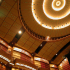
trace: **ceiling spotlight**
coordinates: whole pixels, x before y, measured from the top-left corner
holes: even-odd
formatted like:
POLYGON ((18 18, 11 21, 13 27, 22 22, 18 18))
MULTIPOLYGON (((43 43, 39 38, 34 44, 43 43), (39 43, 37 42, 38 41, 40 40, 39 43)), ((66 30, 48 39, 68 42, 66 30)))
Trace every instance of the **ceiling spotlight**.
POLYGON ((59 2, 58 0, 56 3, 56 6, 60 6, 61 4, 60 0, 59 2))
POLYGON ((57 55, 57 54, 56 53, 56 55, 57 55))
POLYGON ((43 44, 39 45, 42 46, 42 45, 43 44))
POLYGON ((18 31, 19 34, 23 33, 21 32, 23 31, 18 31))

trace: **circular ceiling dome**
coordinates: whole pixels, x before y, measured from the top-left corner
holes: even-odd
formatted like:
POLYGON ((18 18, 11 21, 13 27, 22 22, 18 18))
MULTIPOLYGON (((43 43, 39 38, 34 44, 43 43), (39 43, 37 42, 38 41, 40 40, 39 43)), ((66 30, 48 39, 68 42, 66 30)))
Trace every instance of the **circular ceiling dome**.
MULTIPOLYGON (((70 9, 69 9, 70 7, 69 7, 69 0, 67 0, 67 3, 66 0, 50 0, 50 1, 49 0, 43 0, 43 4, 41 4, 42 5, 42 9, 40 9, 40 11, 39 11, 39 8, 40 6, 38 8, 37 10, 34 10, 36 6, 36 4, 39 4, 36 2, 36 0, 32 0, 32 13, 34 17, 38 24, 42 25, 44 27, 49 29, 61 29, 61 28, 64 28, 70 25, 70 23, 69 23, 69 13, 70 13, 70 9), (37 16, 42 16, 40 18, 37 18, 37 16), (40 14, 40 11, 44 11, 40 14), (42 19, 43 16, 45 19, 42 19), (33 4, 35 4, 34 6, 33 4), (57 24, 59 25, 57 26, 57 24), (38 14, 38 15, 35 15, 38 14), (35 14, 35 13, 37 13, 35 14), (38 12, 39 11, 39 12, 38 12), (64 20, 64 21, 63 21, 64 20), (58 23, 59 23, 59 24, 58 23)), ((39 0, 39 2, 41 1, 39 0)))
POLYGON ((35 33, 42 36, 47 37, 47 36, 54 37, 58 37, 65 36, 70 34, 70 30, 69 32, 70 28, 70 3, 69 5, 70 1, 70 0, 26 0, 22 1, 24 0, 19 0, 19 8, 21 19, 22 24, 25 24, 22 26, 26 26, 25 25, 29 27, 28 29, 29 31, 29 29, 33 31, 33 33, 35 33))

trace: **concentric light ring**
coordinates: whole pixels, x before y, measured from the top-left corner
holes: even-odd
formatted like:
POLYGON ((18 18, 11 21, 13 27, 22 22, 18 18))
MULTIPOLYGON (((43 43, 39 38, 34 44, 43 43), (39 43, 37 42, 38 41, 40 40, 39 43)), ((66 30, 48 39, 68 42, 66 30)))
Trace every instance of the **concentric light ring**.
MULTIPOLYGON (((44 25, 46 23, 42 24, 42 23, 36 16, 35 14, 34 5, 33 5, 35 1, 36 0, 32 0, 32 7, 31 5, 32 9, 32 13, 34 18, 37 22, 39 24, 45 28, 50 29, 61 29, 66 27, 70 25, 70 23, 66 24, 65 25, 65 22, 63 26, 60 25, 59 27, 54 27, 50 26, 52 27, 44 25)), ((55 17, 50 15, 46 12, 45 8, 45 4, 46 0, 43 0, 43 10, 45 16, 47 16, 45 17, 50 19, 53 20, 60 20, 66 17, 70 14, 70 11, 67 11, 65 14, 65 15, 58 17, 59 16, 55 17)), ((58 10, 56 12, 63 9, 66 3, 66 0, 64 0, 64 3, 62 7, 57 9, 55 8, 54 8, 53 4, 52 4, 54 0, 53 0, 51 4, 51 5, 54 10, 58 10)), ((57 2, 58 2, 58 1, 57 0, 57 2)))

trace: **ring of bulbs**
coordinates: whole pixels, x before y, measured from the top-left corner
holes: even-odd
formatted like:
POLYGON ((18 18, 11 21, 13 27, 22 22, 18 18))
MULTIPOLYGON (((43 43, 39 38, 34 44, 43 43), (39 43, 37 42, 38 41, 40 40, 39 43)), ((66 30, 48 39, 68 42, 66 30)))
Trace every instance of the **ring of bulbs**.
POLYGON ((56 6, 60 6, 61 4, 60 0, 59 2, 58 0, 56 3, 56 6))
MULTIPOLYGON (((34 12, 34 8, 33 5, 35 1, 36 0, 32 0, 32 13, 34 18, 37 22, 39 24, 45 28, 50 29, 59 29, 64 28, 70 25, 70 23, 63 25, 64 26, 55 27, 45 26, 47 25, 41 24, 41 23, 37 18, 34 12)), ((43 3, 43 11, 46 16, 50 19, 54 20, 58 20, 62 19, 66 17, 70 14, 70 11, 68 11, 66 15, 59 17, 54 17, 50 15, 46 12, 45 7, 44 8, 46 0, 44 0, 43 3)), ((55 8, 53 4, 55 0, 53 0, 52 2, 52 6, 51 4, 53 10, 58 11, 62 10, 64 8, 66 4, 66 0, 64 0, 64 2, 63 6, 62 6, 59 8, 55 8)), ((57 7, 61 5, 61 1, 59 1, 57 0, 56 3, 56 5, 57 7)))
MULTIPOLYGON (((64 2, 62 6, 61 7, 62 2, 57 0, 56 3, 56 7, 54 7, 54 4, 55 0, 53 0, 52 3, 52 9, 56 11, 60 11, 61 10, 65 7, 66 3, 66 0, 64 0, 64 2), (59 7, 61 8, 56 8, 59 7)), ((66 17, 66 16, 65 15, 65 17, 66 17)), ((63 16, 63 18, 64 18, 64 17, 63 16)))

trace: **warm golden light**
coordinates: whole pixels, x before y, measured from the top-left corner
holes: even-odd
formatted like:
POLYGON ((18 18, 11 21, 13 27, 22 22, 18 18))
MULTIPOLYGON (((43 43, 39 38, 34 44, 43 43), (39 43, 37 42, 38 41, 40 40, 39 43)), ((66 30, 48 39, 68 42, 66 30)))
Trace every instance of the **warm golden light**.
POLYGON ((62 64, 59 65, 62 67, 62 64))
MULTIPOLYGON (((58 20, 64 18, 69 15, 70 11, 69 11, 65 14, 63 16, 57 17, 59 16, 56 17, 49 15, 47 11, 46 13, 45 4, 46 0, 44 0, 43 5, 43 11, 45 15, 49 18, 54 20, 58 20)), ((53 5, 53 1, 52 3, 52 7, 55 11, 59 11, 59 10, 63 9, 66 3, 66 1, 64 0, 64 5, 63 6, 59 8, 55 8, 53 5)))
POLYGON ((53 10, 58 11, 62 10, 65 6, 66 4, 66 0, 63 0, 64 3, 63 6, 60 6, 61 5, 61 1, 59 1, 57 0, 58 1, 55 0, 53 0, 52 5, 53 10), (59 8, 58 8, 53 5, 55 1, 57 2, 56 3, 56 6, 59 6, 61 7, 59 8))
POLYGON ((21 34, 23 32, 20 31, 17 33, 21 34))
MULTIPOLYGON (((48 29, 61 29, 64 28, 70 25, 70 23, 68 23, 67 24, 65 23, 63 25, 59 25, 54 27, 53 26, 49 26, 44 24, 46 24, 46 22, 45 23, 40 21, 42 19, 37 18, 37 15, 34 14, 37 12, 34 9, 35 8, 35 5, 34 4, 35 4, 35 0, 32 0, 32 6, 31 7, 32 7, 32 13, 35 20, 37 21, 38 24, 40 24, 43 27, 48 29), (43 23, 43 24, 42 24, 43 23)), ((70 14, 70 11, 69 10, 64 14, 60 16, 55 16, 55 15, 53 16, 51 15, 51 13, 49 14, 49 13, 45 7, 47 7, 45 6, 46 5, 46 3, 48 0, 43 0, 43 11, 45 16, 46 15, 46 18, 52 19, 51 20, 59 20, 64 18, 67 17, 70 14)), ((52 0, 51 5, 50 6, 52 6, 52 8, 51 9, 57 12, 58 11, 62 10, 65 6, 66 5, 66 0, 56 0, 56 2, 54 7, 54 2, 55 0, 52 0), (62 2, 64 2, 62 3, 62 2), (57 6, 55 7, 55 6, 57 6), (52 8, 53 8, 53 9, 52 8)))
POLYGON ((41 24, 39 20, 37 18, 35 14, 34 15, 33 6, 34 0, 32 0, 32 13, 35 19, 38 23, 39 24, 41 24))
POLYGON ((60 6, 61 4, 60 0, 59 2, 58 0, 56 3, 56 6, 60 6))

